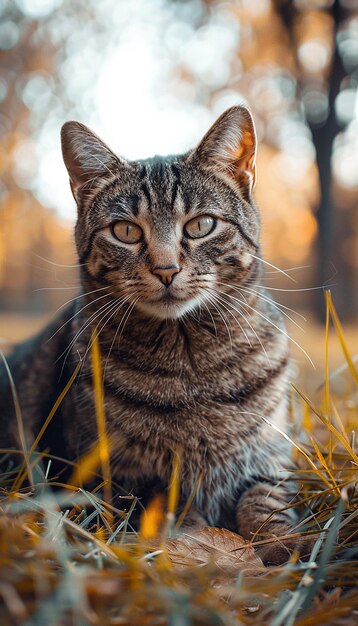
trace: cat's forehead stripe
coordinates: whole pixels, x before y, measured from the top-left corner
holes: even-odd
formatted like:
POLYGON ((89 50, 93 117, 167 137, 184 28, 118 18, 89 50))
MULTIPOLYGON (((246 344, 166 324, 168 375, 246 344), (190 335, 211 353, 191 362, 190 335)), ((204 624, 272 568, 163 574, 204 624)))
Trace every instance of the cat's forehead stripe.
POLYGON ((147 202, 147 207, 148 211, 150 211, 152 202, 150 193, 146 182, 143 182, 141 186, 141 190, 144 195, 147 202))
POLYGON ((140 180, 144 180, 147 175, 147 173, 146 166, 143 164, 140 166, 139 175, 140 180))
POLYGON ((177 180, 174 180, 171 191, 171 207, 174 208, 177 196, 178 188, 179 184, 177 180))
POLYGON ((136 194, 131 194, 129 197, 129 203, 131 211, 134 216, 137 216, 139 212, 139 204, 140 200, 138 195, 136 194))
MULTIPOLYGON (((145 198, 145 209, 152 214, 156 208, 168 211, 167 217, 174 213, 182 213, 186 211, 186 207, 181 192, 181 179, 179 167, 171 163, 160 160, 154 162, 147 166, 143 165, 139 173, 139 177, 141 181, 140 189, 141 193, 145 198)), ((145 212, 141 210, 142 205, 138 213, 145 212)))

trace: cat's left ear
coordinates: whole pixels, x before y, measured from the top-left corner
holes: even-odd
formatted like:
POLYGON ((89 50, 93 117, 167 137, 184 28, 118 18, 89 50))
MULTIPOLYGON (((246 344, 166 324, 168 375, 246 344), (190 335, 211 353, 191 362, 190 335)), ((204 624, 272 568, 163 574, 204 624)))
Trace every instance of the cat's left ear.
POLYGON ((61 140, 63 159, 69 174, 71 188, 77 204, 83 195, 94 187, 100 177, 104 177, 118 172, 118 170, 128 166, 127 162, 116 156, 104 142, 87 127, 79 122, 69 121, 64 124, 61 130, 61 140))
POLYGON ((256 135, 253 119, 248 109, 242 106, 234 106, 223 113, 209 130, 194 151, 192 157, 199 159, 201 164, 219 173, 223 173, 233 179, 240 186, 250 193, 254 187, 255 181, 256 135))

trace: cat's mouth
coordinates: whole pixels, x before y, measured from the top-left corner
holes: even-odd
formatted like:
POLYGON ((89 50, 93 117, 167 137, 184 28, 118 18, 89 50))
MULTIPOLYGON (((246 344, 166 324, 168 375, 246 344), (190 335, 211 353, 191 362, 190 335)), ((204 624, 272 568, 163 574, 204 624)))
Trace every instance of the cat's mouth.
POLYGON ((138 307, 152 316, 162 319, 178 319, 188 312, 195 309, 199 304, 197 299, 192 297, 180 297, 167 291, 158 298, 157 299, 141 300, 138 303, 138 307))
POLYGON ((176 302, 178 303, 181 302, 181 303, 186 302, 189 298, 185 298, 179 297, 167 291, 156 301, 160 303, 172 304, 176 302))
POLYGON ((180 295, 174 291, 175 290, 170 287, 162 291, 156 293, 156 297, 153 297, 146 299, 146 302, 154 306, 163 305, 167 305, 182 304, 190 300, 192 296, 188 295, 180 295))

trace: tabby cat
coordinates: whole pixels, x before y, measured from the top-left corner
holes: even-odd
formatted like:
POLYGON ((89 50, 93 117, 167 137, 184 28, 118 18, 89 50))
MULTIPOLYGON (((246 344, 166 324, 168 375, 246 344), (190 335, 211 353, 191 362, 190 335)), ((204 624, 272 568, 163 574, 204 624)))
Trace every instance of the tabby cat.
MULTIPOLYGON (((281 431, 287 430, 287 385, 289 366, 287 340, 281 315, 261 287, 260 220, 252 194, 255 178, 256 137, 251 113, 240 105, 223 113, 196 148, 182 155, 130 161, 115 155, 96 135, 79 122, 66 122, 62 129, 62 150, 78 212, 75 237, 80 267, 82 292, 38 337, 18 347, 8 361, 16 384, 27 435, 36 435, 49 411, 80 360, 79 374, 57 411, 42 444, 63 457, 76 460, 95 443, 97 437, 91 369, 90 347, 93 330, 97 328, 102 358, 106 420, 112 443, 111 469, 116 482, 140 496, 148 494, 154 485, 167 488, 174 454, 181 450, 181 505, 187 501, 200 474, 201 482, 186 523, 229 527, 247 538, 286 535, 295 522, 289 504, 293 485, 286 481, 291 455, 281 431)), ((1 445, 20 446, 6 371, 1 372, 1 445)), ((276 563, 287 559, 292 542, 268 543, 263 558, 276 563)))

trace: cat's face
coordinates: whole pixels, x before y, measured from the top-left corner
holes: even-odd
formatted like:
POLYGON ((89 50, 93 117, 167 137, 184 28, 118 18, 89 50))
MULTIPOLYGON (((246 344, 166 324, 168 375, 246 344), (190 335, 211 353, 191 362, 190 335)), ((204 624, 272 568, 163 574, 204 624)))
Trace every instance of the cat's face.
POLYGON ((201 306, 210 307, 230 283, 239 284, 248 271, 258 247, 259 221, 251 196, 254 177, 255 133, 250 113, 242 107, 234 107, 222 115, 196 149, 182 156, 149 159, 145 161, 129 162, 117 157, 87 128, 75 122, 69 122, 63 127, 62 140, 64 159, 70 175, 72 189, 79 209, 76 231, 76 242, 80 261, 96 285, 105 283, 115 298, 126 298, 148 315, 161 318, 177 318, 201 306))

